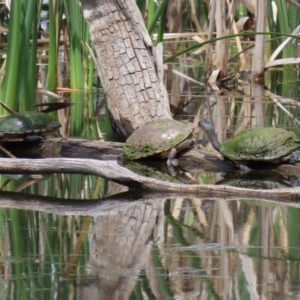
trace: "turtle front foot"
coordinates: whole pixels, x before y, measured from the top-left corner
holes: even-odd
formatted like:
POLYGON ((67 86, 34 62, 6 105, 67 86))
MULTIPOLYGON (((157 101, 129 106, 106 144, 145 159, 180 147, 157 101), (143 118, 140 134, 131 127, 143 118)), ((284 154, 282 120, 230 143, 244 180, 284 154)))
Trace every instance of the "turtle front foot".
POLYGON ((175 158, 175 157, 177 153, 176 149, 174 148, 172 148, 169 153, 167 160, 167 164, 169 167, 174 166, 172 167, 177 166, 179 165, 179 161, 176 159, 175 158))
POLYGON ((179 162, 175 157, 177 153, 176 149, 174 148, 172 148, 169 153, 167 160, 167 164, 169 171, 171 175, 172 176, 176 176, 177 173, 176 168, 179 164, 179 162))
POLYGON ((292 164, 299 163, 300 161, 300 152, 299 150, 295 150, 297 151, 292 152, 288 157, 287 159, 290 164, 292 164))

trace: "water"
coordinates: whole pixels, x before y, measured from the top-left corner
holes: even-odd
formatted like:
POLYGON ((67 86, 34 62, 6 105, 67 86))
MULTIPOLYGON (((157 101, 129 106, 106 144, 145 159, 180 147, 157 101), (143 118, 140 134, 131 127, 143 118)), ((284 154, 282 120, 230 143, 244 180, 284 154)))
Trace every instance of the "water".
POLYGON ((21 208, 28 206, 28 197, 16 197, 11 193, 4 193, 0 205, 15 207, 1 209, 1 298, 27 299, 155 299, 193 299, 232 299, 236 298, 249 299, 296 299, 300 292, 299 271, 299 205, 295 203, 276 202, 262 199, 215 199, 166 195, 148 195, 128 194, 103 201, 89 201, 70 204, 66 201, 51 201, 35 196, 31 204, 35 211, 21 208))

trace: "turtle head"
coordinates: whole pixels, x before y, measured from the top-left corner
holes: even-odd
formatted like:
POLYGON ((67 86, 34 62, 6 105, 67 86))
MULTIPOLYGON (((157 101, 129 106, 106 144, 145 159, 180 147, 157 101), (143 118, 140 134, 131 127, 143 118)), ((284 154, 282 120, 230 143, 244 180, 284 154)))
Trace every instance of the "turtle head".
POLYGON ((204 130, 208 137, 210 142, 214 148, 218 151, 219 151, 219 148, 220 144, 217 138, 216 132, 215 131, 214 126, 212 122, 206 119, 201 119, 199 122, 199 126, 204 130))

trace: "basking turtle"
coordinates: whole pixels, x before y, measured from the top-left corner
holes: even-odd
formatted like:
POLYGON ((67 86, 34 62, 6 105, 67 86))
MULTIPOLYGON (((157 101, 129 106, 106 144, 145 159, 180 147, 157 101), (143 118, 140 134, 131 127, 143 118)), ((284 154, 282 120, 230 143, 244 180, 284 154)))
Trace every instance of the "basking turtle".
POLYGON ((203 119, 199 123, 206 133, 213 147, 226 159, 230 161, 235 165, 241 168, 244 166, 252 166, 259 165, 259 163, 270 163, 277 164, 285 161, 292 163, 299 160, 300 156, 298 151, 295 151, 300 148, 300 139, 298 142, 293 133, 281 128, 274 128, 270 127, 258 128, 243 131, 239 133, 232 138, 227 140, 221 144, 218 141, 213 125, 210 121, 203 119))
POLYGON ((123 149, 123 154, 126 159, 131 160, 135 160, 144 159, 153 156, 157 156, 168 159, 167 162, 169 165, 173 165, 173 159, 178 152, 189 147, 193 141, 192 137, 193 127, 191 123, 186 124, 172 119, 159 119, 148 123, 138 128, 129 136, 123 149))
POLYGON ((0 122, 0 140, 9 142, 18 141, 34 141, 38 140, 47 134, 52 132, 59 128, 62 125, 48 115, 44 113, 36 111, 29 111, 22 113, 14 114, 3 118, 0 122))

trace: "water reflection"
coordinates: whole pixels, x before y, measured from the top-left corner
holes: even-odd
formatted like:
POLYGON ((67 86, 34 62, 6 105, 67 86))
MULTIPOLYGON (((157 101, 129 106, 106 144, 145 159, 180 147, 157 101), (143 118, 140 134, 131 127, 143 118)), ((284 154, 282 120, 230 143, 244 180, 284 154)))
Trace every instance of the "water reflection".
POLYGON ((114 198, 102 201, 67 201, 9 193, 1 193, 1 200, 1 298, 62 299, 174 299, 232 299, 236 298, 247 299, 284 299, 297 297, 300 291, 299 276, 299 204, 256 199, 217 199, 156 195, 123 194, 120 199, 114 198), (32 207, 33 211, 27 211, 26 207, 32 207))

